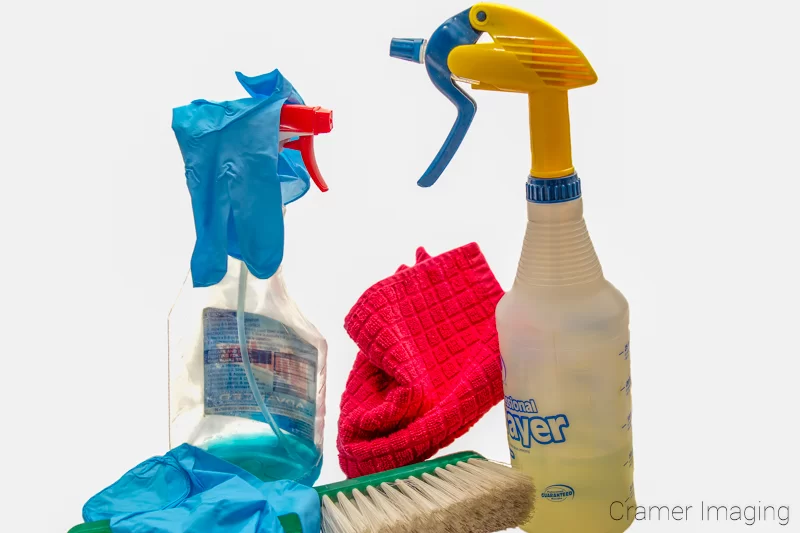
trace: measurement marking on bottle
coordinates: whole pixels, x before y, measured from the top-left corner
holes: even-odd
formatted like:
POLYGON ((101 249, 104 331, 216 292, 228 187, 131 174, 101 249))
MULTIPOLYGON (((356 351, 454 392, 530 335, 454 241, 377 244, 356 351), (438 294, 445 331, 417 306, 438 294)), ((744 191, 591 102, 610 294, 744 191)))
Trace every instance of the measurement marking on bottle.
POLYGON ((629 343, 626 343, 624 349, 617 355, 623 358, 623 360, 629 360, 630 354, 629 343))
POLYGON ((622 429, 627 431, 631 431, 632 427, 632 414, 630 411, 627 416, 626 423, 621 426, 622 429))
POLYGON ((626 381, 623 385, 619 390, 620 392, 624 392, 626 396, 630 396, 631 384, 631 377, 629 376, 626 381))
POLYGON ((633 451, 631 450, 628 455, 628 459, 624 464, 623 466, 632 468, 633 466, 634 460, 633 451))
POLYGON ((633 483, 632 483, 629 488, 629 494, 625 501, 625 503, 626 503, 632 499, 634 498, 634 487, 633 483))

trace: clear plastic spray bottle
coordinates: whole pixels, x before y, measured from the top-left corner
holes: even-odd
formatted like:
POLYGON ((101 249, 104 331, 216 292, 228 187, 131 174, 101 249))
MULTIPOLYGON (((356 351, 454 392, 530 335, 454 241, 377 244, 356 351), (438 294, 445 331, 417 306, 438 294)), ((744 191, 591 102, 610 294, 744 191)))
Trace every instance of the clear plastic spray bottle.
MULTIPOLYGON (((308 321, 288 294, 280 265, 268 276, 255 276, 241 258, 228 255, 224 277, 214 284, 198 284, 190 273, 169 316, 169 434, 171 448, 185 442, 195 445, 241 467, 266 481, 288 479, 311 485, 316 481, 322 465, 327 343, 315 326, 308 321)), ((280 113, 280 131, 273 149, 297 149, 308 174, 321 190, 327 190, 314 159, 312 136, 332 130, 331 111, 299 105, 284 105, 280 113)), ((243 210, 280 208, 279 249, 274 252, 282 259, 284 206, 260 205, 256 195, 256 199, 243 210)), ((253 148, 241 146, 242 154, 253 148)), ((257 129, 247 135, 261 135, 257 129)), ((195 209, 195 218, 202 218, 195 209)))

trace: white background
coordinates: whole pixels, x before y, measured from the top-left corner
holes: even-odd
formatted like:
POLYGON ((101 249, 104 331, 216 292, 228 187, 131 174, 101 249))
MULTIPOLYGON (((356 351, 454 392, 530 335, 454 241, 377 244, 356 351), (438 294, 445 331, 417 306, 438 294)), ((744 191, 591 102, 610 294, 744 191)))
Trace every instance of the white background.
MULTIPOLYGON (((0 531, 64 532, 79 521, 83 502, 142 459, 167 452, 166 317, 186 273, 195 235, 179 150, 170 127, 171 109, 197 98, 220 100, 246 97, 233 72, 256 75, 278 67, 309 103, 334 109, 334 132, 317 140, 317 160, 332 189, 325 195, 314 189, 287 212, 285 270, 290 293, 330 342, 324 482, 341 478, 335 446, 339 399, 357 350, 342 328, 343 317, 365 288, 412 261, 419 244, 434 255, 476 240, 505 289, 513 281, 525 224, 524 182, 529 166, 526 101, 523 95, 473 92, 480 109, 465 142, 435 188, 421 189, 415 183, 445 138, 456 112, 429 82, 422 66, 388 58, 390 37, 427 37, 444 20, 470 5, 452 1, 352 2, 70 2, 5 2, 0 10, 2 203, 0 417, 0 531)), ((798 463, 798 242, 798 51, 795 2, 508 1, 555 24, 583 50, 600 76, 597 84, 570 93, 574 159, 584 185, 585 215, 606 275, 628 298, 631 308, 636 486, 639 505, 792 505, 791 525, 759 524, 757 530, 799 530, 798 463)), ((500 405, 448 450, 475 449, 495 459, 508 459, 504 420, 500 405)), ((639 522, 635 531, 737 531, 743 523, 701 523, 697 514, 688 522, 639 522)))

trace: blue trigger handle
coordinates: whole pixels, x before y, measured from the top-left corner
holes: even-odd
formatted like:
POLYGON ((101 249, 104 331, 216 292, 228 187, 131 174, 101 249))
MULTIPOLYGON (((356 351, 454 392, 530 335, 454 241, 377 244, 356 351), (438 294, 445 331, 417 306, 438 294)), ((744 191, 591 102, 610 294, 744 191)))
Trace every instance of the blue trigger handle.
POLYGON ((454 77, 447 64, 448 55, 456 46, 475 44, 483 33, 474 29, 469 21, 469 8, 441 24, 427 42, 422 39, 391 39, 390 56, 419 63, 424 62, 429 76, 435 87, 456 107, 458 115, 444 143, 426 171, 417 182, 419 186, 428 187, 434 184, 448 165, 465 137, 477 110, 476 102, 460 87, 455 82, 454 77))

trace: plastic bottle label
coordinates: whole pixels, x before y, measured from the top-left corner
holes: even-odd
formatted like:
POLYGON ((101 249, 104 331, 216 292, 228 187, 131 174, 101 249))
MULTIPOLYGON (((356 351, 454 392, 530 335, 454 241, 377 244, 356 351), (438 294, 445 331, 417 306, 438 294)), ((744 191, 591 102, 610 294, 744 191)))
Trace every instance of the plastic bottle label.
MULTIPOLYGON (((281 428, 299 437, 313 441, 318 350, 298 336, 291 328, 276 320, 257 314, 245 313, 245 328, 248 352, 254 376, 268 408, 281 428)), ((241 358, 235 310, 207 308, 203 312, 204 368, 204 410, 207 415, 237 416, 265 422, 249 386, 241 358)))
POLYGON ((507 394, 505 398, 507 429, 509 440, 520 445, 527 450, 534 444, 546 445, 563 443, 567 440, 566 430, 570 425, 566 414, 559 414, 546 416, 540 415, 534 399, 524 400, 519 400, 507 394))

